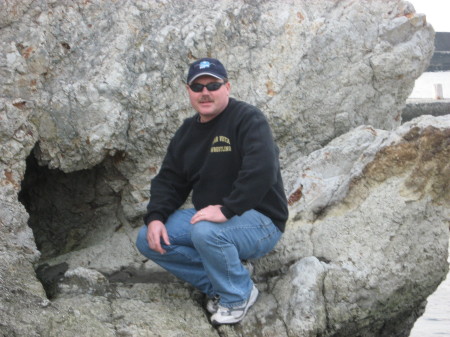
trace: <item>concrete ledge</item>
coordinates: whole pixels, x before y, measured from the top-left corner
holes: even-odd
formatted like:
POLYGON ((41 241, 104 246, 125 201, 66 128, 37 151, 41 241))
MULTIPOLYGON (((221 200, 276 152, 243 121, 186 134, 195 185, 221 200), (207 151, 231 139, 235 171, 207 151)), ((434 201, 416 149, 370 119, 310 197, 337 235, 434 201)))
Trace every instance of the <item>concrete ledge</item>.
POLYGON ((450 99, 437 100, 431 99, 408 99, 406 103, 406 107, 402 110, 402 123, 409 121, 413 119, 422 115, 427 115, 440 116, 450 114, 450 99))

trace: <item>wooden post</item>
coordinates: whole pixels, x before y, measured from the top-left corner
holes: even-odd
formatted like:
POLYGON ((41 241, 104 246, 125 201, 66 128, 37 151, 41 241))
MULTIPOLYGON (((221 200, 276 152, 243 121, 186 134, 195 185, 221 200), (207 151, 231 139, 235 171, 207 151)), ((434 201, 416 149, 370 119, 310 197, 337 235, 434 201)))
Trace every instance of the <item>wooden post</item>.
POLYGON ((434 84, 435 92, 435 97, 438 101, 439 100, 443 99, 443 89, 442 84, 434 84))

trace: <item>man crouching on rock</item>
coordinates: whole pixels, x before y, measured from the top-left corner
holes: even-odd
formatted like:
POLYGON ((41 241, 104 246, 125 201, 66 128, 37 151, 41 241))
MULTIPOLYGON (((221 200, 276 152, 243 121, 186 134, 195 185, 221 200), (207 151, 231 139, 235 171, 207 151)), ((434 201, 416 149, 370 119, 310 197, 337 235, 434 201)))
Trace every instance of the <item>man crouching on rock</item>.
POLYGON ((268 122, 262 112, 253 106, 229 97, 230 87, 226 70, 220 61, 210 58, 203 58, 190 65, 186 86, 192 106, 197 112, 193 117, 186 119, 171 140, 160 170, 151 183, 151 196, 144 219, 145 225, 141 228, 137 240, 137 247, 142 254, 179 278, 191 284, 208 296, 207 309, 211 314, 211 324, 232 324, 241 321, 258 297, 258 290, 252 282, 249 272, 242 264, 242 260, 260 258, 272 250, 282 235, 288 215, 287 202, 280 172, 277 147, 274 142, 268 122), (179 209, 192 191, 194 209, 179 209))

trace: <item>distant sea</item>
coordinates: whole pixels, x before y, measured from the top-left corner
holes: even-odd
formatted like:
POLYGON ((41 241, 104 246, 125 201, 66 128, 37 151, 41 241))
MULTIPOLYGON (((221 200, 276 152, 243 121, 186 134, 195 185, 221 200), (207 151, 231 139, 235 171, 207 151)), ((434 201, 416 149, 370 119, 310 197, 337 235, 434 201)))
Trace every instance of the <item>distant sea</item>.
MULTIPOLYGON (((435 292, 428 297, 428 303, 425 312, 416 322, 410 334, 410 337, 450 337, 450 273, 445 280, 440 285, 435 292)), ((434 84, 439 83, 443 85, 443 95, 444 99, 450 99, 450 71, 444 72, 427 72, 422 74, 416 81, 414 89, 410 97, 412 99, 422 99, 424 98, 431 99, 435 98, 434 84)), ((450 254, 449 256, 449 264, 450 262, 450 254)))

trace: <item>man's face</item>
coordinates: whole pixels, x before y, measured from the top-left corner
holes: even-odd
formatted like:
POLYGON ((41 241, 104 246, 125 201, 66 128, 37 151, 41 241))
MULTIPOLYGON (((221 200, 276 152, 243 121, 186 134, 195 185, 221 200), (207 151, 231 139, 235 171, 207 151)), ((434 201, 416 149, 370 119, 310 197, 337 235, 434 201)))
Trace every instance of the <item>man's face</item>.
MULTIPOLYGON (((191 104, 196 111, 200 114, 200 121, 203 123, 210 121, 221 113, 225 109, 229 101, 230 83, 228 82, 220 86, 218 90, 210 91, 205 87, 199 92, 194 92, 188 85, 187 88, 191 104)), ((196 83, 204 85, 215 82, 223 83, 224 81, 211 76, 202 76, 194 80, 192 84, 196 83)))

